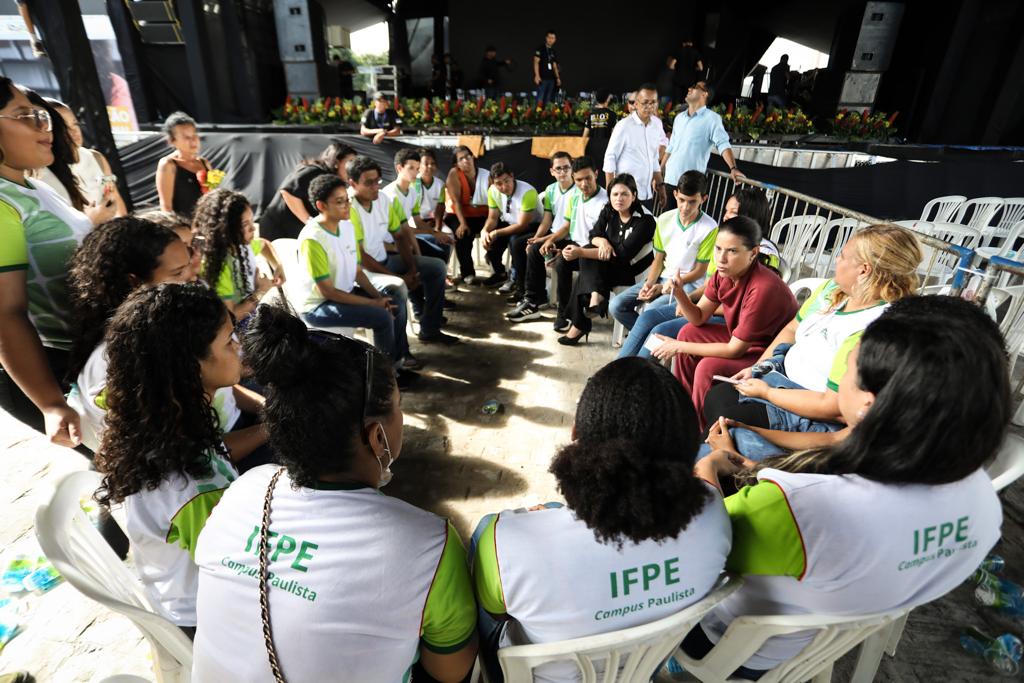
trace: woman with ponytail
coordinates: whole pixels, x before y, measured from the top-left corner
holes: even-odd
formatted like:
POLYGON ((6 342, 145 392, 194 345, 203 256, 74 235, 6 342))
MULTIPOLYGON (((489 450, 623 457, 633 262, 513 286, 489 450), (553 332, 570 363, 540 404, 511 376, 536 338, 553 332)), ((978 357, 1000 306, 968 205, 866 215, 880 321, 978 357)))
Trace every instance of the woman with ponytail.
MULTIPOLYGON (((598 634, 647 623, 676 612, 703 598, 717 581, 730 547, 730 528, 720 494, 692 474, 699 433, 694 407, 680 385, 666 369, 646 359, 631 357, 613 361, 590 378, 580 398, 571 441, 555 455, 550 468, 567 503, 491 514, 481 521, 474 536, 473 571, 480 611, 481 650, 492 681, 501 680, 495 650, 509 645, 550 642, 598 634)), ((576 681, 576 665, 560 663, 537 668, 538 681, 576 681)))

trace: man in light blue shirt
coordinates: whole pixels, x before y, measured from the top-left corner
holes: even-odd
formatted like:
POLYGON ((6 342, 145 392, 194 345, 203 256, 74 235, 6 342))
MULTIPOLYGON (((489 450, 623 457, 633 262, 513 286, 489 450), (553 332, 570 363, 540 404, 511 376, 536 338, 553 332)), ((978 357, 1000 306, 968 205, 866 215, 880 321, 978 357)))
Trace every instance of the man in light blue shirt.
POLYGON ((675 116, 672 133, 663 164, 665 169, 664 176, 668 191, 672 190, 683 173, 691 169, 705 174, 712 146, 716 147, 728 166, 734 181, 745 176, 737 168, 728 135, 723 126, 721 117, 706 107, 710 94, 710 89, 702 80, 689 87, 686 97, 687 109, 675 116))

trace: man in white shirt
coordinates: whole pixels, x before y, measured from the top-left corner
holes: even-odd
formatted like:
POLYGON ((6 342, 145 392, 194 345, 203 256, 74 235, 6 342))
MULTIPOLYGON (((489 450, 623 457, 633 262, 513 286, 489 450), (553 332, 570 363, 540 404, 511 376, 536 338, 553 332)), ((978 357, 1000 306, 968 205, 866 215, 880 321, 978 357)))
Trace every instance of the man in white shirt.
POLYGON ((659 119, 653 115, 657 107, 658 97, 656 86, 648 83, 641 86, 637 91, 633 113, 618 122, 613 130, 604 158, 603 168, 605 173, 606 185, 610 185, 615 176, 622 173, 627 173, 633 176, 637 183, 638 197, 642 205, 652 211, 656 192, 662 205, 665 200, 659 150, 665 137, 664 130, 659 119))

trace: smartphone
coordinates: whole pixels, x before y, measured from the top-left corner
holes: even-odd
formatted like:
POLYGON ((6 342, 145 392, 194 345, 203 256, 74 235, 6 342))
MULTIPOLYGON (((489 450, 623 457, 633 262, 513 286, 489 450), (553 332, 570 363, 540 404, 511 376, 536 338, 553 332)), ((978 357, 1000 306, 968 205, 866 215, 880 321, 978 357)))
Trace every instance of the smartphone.
POLYGON ((648 337, 643 346, 649 351, 653 352, 665 342, 663 340, 655 336, 652 335, 648 337))
POLYGON ((712 378, 713 381, 718 381, 727 383, 737 385, 741 383, 741 381, 733 379, 733 378, 720 375, 713 375, 712 378))

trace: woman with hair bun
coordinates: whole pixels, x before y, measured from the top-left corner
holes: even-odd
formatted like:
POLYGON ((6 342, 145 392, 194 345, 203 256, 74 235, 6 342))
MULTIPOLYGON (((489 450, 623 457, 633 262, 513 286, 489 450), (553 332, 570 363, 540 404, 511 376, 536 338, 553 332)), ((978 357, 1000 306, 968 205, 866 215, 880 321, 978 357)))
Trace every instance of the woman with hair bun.
POLYGON ((392 363, 383 353, 362 342, 308 329, 301 320, 276 307, 260 306, 253 317, 244 341, 247 362, 266 391, 265 419, 271 442, 284 467, 265 466, 252 469, 231 486, 206 525, 195 557, 199 566, 199 629, 194 652, 192 679, 199 683, 230 680, 273 682, 269 660, 277 663, 284 679, 295 682, 337 680, 382 683, 421 678, 414 665, 441 682, 456 683, 469 674, 476 656, 476 613, 463 545, 449 521, 380 492, 403 448, 403 417, 392 363))
POLYGON ((196 122, 192 117, 179 110, 169 115, 161 127, 168 145, 174 149, 172 153, 160 159, 157 167, 156 181, 160 210, 171 211, 192 217, 196 204, 203 195, 202 187, 197 174, 211 169, 209 162, 199 154, 201 143, 196 122))
POLYGON ((106 355, 109 362, 105 386, 106 426, 94 463, 104 477, 95 499, 103 505, 124 502, 128 534, 140 578, 168 617, 192 636, 196 622, 197 570, 193 561, 196 541, 209 514, 237 474, 222 439, 218 416, 213 404, 216 391, 239 382, 241 363, 232 318, 214 292, 201 284, 165 284, 135 290, 116 311, 106 332, 106 355))
MULTIPOLYGON (((492 681, 501 679, 496 656, 497 648, 519 644, 552 642, 609 632, 650 622, 676 612, 704 597, 716 583, 730 548, 731 530, 720 494, 692 473, 699 437, 697 418, 690 400, 670 372, 649 360, 632 357, 613 361, 590 378, 580 397, 570 444, 560 449, 550 466, 567 506, 542 506, 485 516, 474 533, 473 574, 480 610, 482 659, 492 681)), ((556 682, 577 680, 577 667, 570 663, 546 664, 536 670, 537 681, 556 682)))

